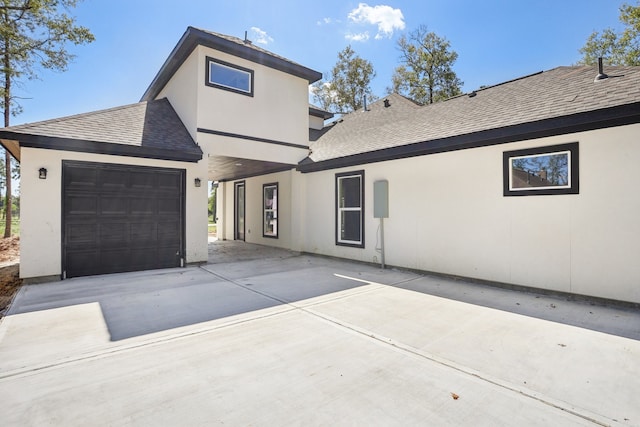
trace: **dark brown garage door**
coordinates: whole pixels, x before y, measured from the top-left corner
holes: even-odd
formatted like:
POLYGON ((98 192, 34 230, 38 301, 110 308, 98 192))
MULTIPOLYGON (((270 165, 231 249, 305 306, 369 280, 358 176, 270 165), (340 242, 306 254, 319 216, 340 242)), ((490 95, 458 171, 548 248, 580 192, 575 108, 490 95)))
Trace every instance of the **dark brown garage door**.
POLYGON ((63 277, 71 277, 181 266, 184 250, 184 212, 185 170, 82 162, 64 161, 63 166, 63 187, 62 191, 63 215, 63 277))

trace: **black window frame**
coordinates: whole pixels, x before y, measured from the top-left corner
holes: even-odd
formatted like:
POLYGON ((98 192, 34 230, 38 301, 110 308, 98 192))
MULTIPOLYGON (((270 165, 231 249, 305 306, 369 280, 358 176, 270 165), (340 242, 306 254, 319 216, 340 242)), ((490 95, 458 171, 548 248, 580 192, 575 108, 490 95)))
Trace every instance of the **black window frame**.
POLYGON ((254 70, 240 66, 221 60, 206 56, 205 83, 206 86, 213 87, 224 90, 252 97, 254 96, 254 70), (210 63, 214 63, 249 74, 250 87, 250 91, 246 91, 236 88, 211 81, 211 70, 210 63))
POLYGON ((358 171, 344 172, 335 174, 335 244, 338 246, 343 246, 359 248, 365 248, 365 223, 364 219, 365 205, 365 170, 356 170, 358 171), (359 177, 360 181, 360 235, 360 241, 358 242, 341 239, 341 210, 339 197, 340 195, 340 186, 341 180, 349 177, 359 177))
POLYGON ((263 238, 269 238, 278 239, 279 234, 278 233, 279 227, 278 208, 279 182, 264 183, 262 192, 263 196, 262 203, 262 210, 263 238), (272 212, 275 214, 274 219, 276 224, 275 229, 276 230, 274 234, 266 234, 266 216, 267 212, 266 201, 265 193, 267 188, 271 188, 275 186, 275 192, 276 196, 274 200, 274 204, 270 210, 272 212))
MULTIPOLYGON (((542 146, 531 148, 503 152, 503 196, 526 196, 549 195, 556 195, 579 194, 579 146, 578 142, 546 146, 542 146), (561 154, 568 153, 568 175, 569 181, 566 186, 555 188, 551 186, 516 188, 512 188, 511 184, 512 172, 511 162, 513 158, 524 157, 531 157, 547 155, 561 154)), ((543 179, 544 175, 540 174, 540 177, 532 175, 533 178, 543 179)))

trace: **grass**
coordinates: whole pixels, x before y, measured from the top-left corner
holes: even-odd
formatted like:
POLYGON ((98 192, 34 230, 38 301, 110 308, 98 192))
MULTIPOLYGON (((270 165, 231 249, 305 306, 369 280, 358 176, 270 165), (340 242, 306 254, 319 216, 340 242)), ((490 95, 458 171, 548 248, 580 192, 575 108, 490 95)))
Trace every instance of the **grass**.
MULTIPOLYGON (((20 231, 20 221, 19 217, 12 217, 11 234, 13 236, 15 235, 19 235, 20 231)), ((2 230, 2 235, 1 233, 0 237, 4 236, 5 226, 5 218, 1 218, 0 221, 2 221, 0 225, 0 230, 2 230)))
POLYGON ((217 232, 217 225, 215 224, 209 224, 208 229, 208 233, 213 234, 217 232))

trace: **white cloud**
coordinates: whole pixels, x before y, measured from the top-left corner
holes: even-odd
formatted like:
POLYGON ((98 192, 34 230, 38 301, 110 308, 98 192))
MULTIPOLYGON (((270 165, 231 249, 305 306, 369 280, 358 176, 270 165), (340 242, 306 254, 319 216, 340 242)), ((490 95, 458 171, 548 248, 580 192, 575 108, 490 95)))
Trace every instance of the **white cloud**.
POLYGON ((372 7, 365 3, 359 3, 358 7, 350 12, 348 16, 349 20, 355 23, 363 23, 377 25, 379 31, 374 38, 379 39, 391 36, 395 30, 403 30, 405 27, 404 17, 400 9, 395 9, 387 5, 377 5, 372 7))
POLYGON ((269 36, 266 32, 257 27, 251 27, 252 35, 253 38, 256 43, 266 45, 273 42, 274 40, 273 38, 269 36))
POLYGON ((347 33, 345 36, 346 39, 350 41, 358 42, 362 42, 367 41, 370 37, 368 31, 363 32, 365 33, 356 33, 358 34, 347 33))
POLYGON ((317 25, 319 26, 326 25, 337 24, 341 23, 341 20, 332 18, 330 17, 326 17, 319 20, 317 21, 317 25))

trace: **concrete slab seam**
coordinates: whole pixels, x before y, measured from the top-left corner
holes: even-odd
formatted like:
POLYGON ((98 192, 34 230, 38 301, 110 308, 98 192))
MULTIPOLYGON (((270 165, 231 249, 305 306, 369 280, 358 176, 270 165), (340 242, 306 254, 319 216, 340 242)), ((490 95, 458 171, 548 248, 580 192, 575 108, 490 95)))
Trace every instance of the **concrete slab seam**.
POLYGON ((299 309, 320 318, 331 324, 341 327, 378 342, 414 356, 434 362, 446 367, 515 393, 568 413, 593 423, 604 426, 619 425, 624 425, 603 415, 597 414, 582 408, 578 408, 571 404, 557 399, 550 398, 539 393, 524 387, 520 387, 511 383, 482 373, 478 371, 445 358, 440 357, 367 330, 332 317, 309 309, 301 308, 299 309))
MULTIPOLYGON (((203 268, 207 272, 221 279, 244 289, 273 300, 279 303, 290 306, 295 309, 299 309, 338 300, 357 295, 372 292, 378 289, 386 287, 387 285, 377 283, 361 279, 356 279, 359 281, 373 286, 366 289, 349 289, 349 294, 342 294, 339 296, 310 303, 301 304, 297 304, 294 302, 281 299, 274 295, 260 291, 244 284, 236 280, 228 278, 219 273, 203 268)), ((341 277, 351 279, 350 277, 346 276, 341 277)), ((341 275, 334 274, 339 277, 341 275)))
POLYGON ((56 362, 15 369, 4 373, 0 373, 0 382, 5 380, 33 375, 46 371, 62 368, 74 364, 92 360, 98 360, 110 356, 149 347, 158 346, 163 344, 206 334, 247 323, 281 315, 298 310, 294 307, 288 307, 279 309, 275 312, 229 322, 219 325, 199 329, 199 330, 173 334, 133 344, 127 344, 106 350, 100 350, 83 354, 75 357, 63 359, 56 362))
MULTIPOLYGON (((311 309, 310 307, 330 302, 324 301, 311 305, 298 305, 246 286, 236 281, 214 272, 206 270, 213 275, 238 286, 282 303, 334 325, 345 329, 412 355, 428 360, 512 392, 516 393, 544 404, 601 426, 623 425, 603 415, 595 414, 585 409, 577 408, 569 403, 548 397, 536 392, 481 373, 473 369, 459 364, 453 361, 431 354, 401 343, 389 338, 378 335, 370 331, 339 320, 311 309)), ((389 286, 383 284, 342 275, 334 274, 335 276, 373 285, 379 285, 374 289, 379 289, 389 286)), ((354 294, 348 294, 344 298, 355 296, 354 294)))

